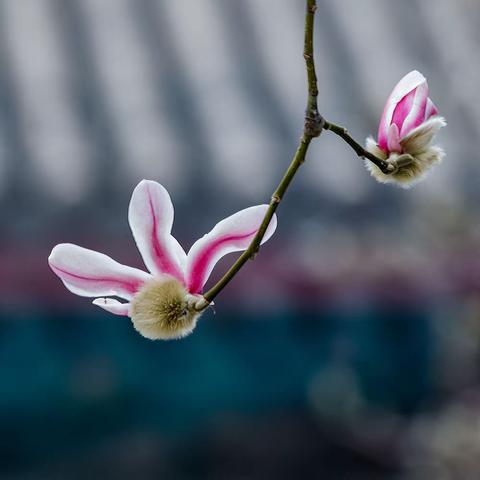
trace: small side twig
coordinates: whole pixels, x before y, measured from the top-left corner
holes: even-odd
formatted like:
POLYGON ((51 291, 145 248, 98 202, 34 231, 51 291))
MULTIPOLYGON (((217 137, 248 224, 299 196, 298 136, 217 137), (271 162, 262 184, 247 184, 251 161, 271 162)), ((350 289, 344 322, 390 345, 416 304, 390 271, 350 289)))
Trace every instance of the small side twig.
POLYGON ((382 159, 376 156, 369 152, 364 148, 350 136, 347 129, 327 121, 324 121, 324 130, 328 130, 334 133, 343 139, 356 153, 360 158, 366 158, 377 166, 382 172, 386 174, 390 174, 394 172, 397 167, 391 162, 382 159))

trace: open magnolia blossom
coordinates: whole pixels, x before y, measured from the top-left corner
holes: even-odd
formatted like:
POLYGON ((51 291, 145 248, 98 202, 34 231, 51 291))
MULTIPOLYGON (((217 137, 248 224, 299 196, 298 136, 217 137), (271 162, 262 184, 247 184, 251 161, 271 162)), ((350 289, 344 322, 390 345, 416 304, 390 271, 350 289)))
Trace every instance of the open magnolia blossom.
MULTIPOLYGON (((54 247, 49 258, 49 265, 70 291, 80 296, 95 297, 94 304, 114 314, 129 316, 138 332, 149 339, 170 339, 183 337, 192 332, 201 313, 196 307, 203 298, 200 294, 217 261, 228 253, 246 250, 259 228, 269 205, 254 206, 243 210, 219 222, 211 231, 195 242, 187 254, 171 234, 174 215, 173 205, 166 189, 157 182, 144 180, 135 187, 129 206, 128 219, 136 243, 145 264, 150 273, 123 265, 103 254, 71 244, 61 244, 54 247), (127 302, 122 302, 112 297, 117 297, 127 302)), ((267 241, 276 229, 277 221, 274 215, 261 243, 267 241)))
POLYGON ((366 165, 372 176, 382 183, 396 183, 405 188, 409 187, 424 177, 426 173, 433 164, 440 162, 444 155, 443 149, 431 145, 434 137, 441 127, 446 125, 445 119, 439 116, 437 108, 428 96, 428 86, 425 77, 417 71, 412 71, 402 78, 390 95, 385 106, 378 130, 378 143, 371 137, 367 138, 366 147, 367 151, 384 160, 390 161, 396 167, 392 174, 385 174, 373 163, 366 161, 366 165))

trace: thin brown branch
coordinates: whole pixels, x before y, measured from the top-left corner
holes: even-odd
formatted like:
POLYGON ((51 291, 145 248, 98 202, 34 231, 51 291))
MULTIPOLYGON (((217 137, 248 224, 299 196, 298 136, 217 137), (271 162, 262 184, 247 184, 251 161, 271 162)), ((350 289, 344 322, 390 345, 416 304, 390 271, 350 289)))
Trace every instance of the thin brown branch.
POLYGON ((317 104, 318 91, 315 67, 313 42, 314 34, 314 19, 316 8, 316 0, 306 0, 305 28, 304 51, 303 55, 306 63, 308 94, 303 133, 299 145, 293 158, 283 177, 272 196, 266 214, 258 231, 249 246, 220 280, 208 291, 203 295, 203 299, 196 304, 197 311, 205 309, 236 275, 248 260, 253 258, 259 250, 262 241, 272 218, 280 204, 288 188, 299 168, 303 164, 312 139, 319 136, 324 124, 324 119, 319 115, 317 104))
POLYGON ((394 172, 397 167, 391 162, 389 162, 378 157, 369 152, 365 149, 357 142, 350 136, 347 129, 327 121, 324 121, 324 130, 328 130, 331 131, 343 139, 356 153, 360 158, 366 158, 377 166, 382 172, 386 174, 390 174, 394 172))

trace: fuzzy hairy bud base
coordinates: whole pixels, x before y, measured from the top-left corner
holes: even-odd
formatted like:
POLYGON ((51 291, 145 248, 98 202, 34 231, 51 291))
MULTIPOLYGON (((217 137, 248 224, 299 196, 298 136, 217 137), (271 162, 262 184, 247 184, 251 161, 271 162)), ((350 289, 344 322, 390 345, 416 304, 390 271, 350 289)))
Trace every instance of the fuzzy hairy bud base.
POLYGON ((189 294, 181 283, 171 276, 165 279, 156 279, 146 283, 135 296, 131 303, 130 316, 136 330, 144 337, 154 340, 160 339, 165 340, 182 338, 190 334, 194 329, 201 313, 196 310, 195 306, 200 297, 189 294))
POLYGON ((442 117, 433 117, 413 130, 400 141, 402 153, 391 152, 388 154, 383 151, 372 137, 367 138, 366 145, 366 150, 378 157, 389 162, 396 162, 407 154, 412 157, 412 161, 406 162, 394 171, 394 173, 388 174, 383 173, 377 166, 368 161, 365 164, 370 173, 375 179, 381 183, 394 183, 404 188, 409 188, 424 178, 432 166, 440 162, 444 156, 444 152, 441 148, 431 145, 435 135, 446 123, 442 117))

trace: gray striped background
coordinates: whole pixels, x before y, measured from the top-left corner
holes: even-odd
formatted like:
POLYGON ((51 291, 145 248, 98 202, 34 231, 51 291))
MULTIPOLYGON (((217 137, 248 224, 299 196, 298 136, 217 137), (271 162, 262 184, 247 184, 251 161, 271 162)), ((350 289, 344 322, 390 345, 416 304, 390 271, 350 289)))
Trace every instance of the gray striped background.
MULTIPOLYGON (((304 2, 297 0, 0 0, 0 210, 4 243, 28 249, 32 238, 44 240, 45 244, 77 240, 79 231, 107 240, 118 233, 127 242, 126 207, 133 186, 142 178, 157 179, 170 190, 178 211, 175 232, 189 244, 222 217, 248 205, 265 202, 293 154, 301 131, 306 86, 302 54, 304 2)), ((479 245, 480 165, 477 142, 480 135, 480 65, 477 57, 480 44, 480 2, 476 0, 319 0, 315 42, 321 111, 329 120, 345 125, 360 142, 369 134, 375 134, 382 107, 395 82, 415 67, 428 77, 432 97, 449 123, 437 140, 448 151, 445 161, 426 181, 409 192, 375 183, 349 148, 327 132, 315 143, 280 213, 279 245, 293 255, 295 265, 330 279, 368 256, 375 268, 417 269, 438 281, 435 266, 449 254, 479 245)))

